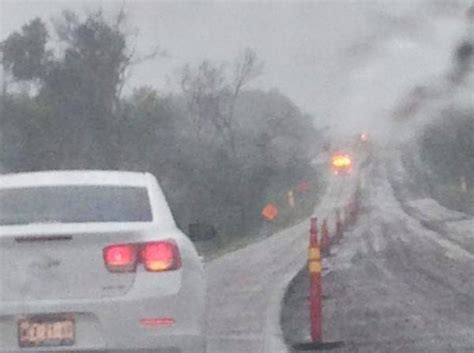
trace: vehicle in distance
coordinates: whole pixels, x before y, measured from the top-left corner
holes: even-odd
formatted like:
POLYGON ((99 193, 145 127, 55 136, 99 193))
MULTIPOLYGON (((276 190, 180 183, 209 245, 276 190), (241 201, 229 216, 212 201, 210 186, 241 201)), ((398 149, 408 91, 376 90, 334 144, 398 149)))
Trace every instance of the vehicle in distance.
POLYGON ((334 153, 331 157, 331 168, 332 172, 336 175, 345 174, 350 174, 352 171, 352 162, 351 158, 348 154, 344 153, 334 153))
POLYGON ((206 289, 203 265, 191 241, 177 227, 159 184, 152 175, 143 173, 94 171, 57 171, 0 175, 0 352, 87 351, 106 351, 205 352, 204 322, 206 289))

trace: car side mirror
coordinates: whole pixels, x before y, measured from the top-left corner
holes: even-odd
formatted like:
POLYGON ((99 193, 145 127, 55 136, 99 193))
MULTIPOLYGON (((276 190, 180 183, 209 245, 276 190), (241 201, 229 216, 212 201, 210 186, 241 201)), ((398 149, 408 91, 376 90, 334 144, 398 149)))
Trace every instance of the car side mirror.
POLYGON ((214 226, 212 225, 201 223, 193 223, 188 225, 188 235, 190 239, 194 242, 203 241, 208 241, 213 239, 217 236, 217 232, 214 226))

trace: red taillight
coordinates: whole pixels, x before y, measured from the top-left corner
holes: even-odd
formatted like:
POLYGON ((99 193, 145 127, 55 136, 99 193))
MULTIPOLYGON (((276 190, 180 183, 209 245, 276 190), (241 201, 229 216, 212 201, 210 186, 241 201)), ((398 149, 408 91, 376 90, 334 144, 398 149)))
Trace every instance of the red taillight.
POLYGON ((103 252, 104 257, 104 261, 109 271, 114 272, 131 272, 136 269, 137 257, 137 250, 135 245, 127 244, 121 244, 117 245, 112 245, 105 248, 103 252))
POLYGON ((166 241, 161 241, 138 244, 119 244, 106 247, 103 251, 104 261, 107 268, 110 272, 132 272, 136 270, 138 264, 142 264, 147 271, 154 272, 158 272, 175 270, 181 268, 181 259, 177 245, 174 241, 168 240, 166 241))
POLYGON ((161 241, 159 242, 147 243, 143 245, 141 252, 141 257, 140 259, 144 266, 147 271, 156 272, 166 271, 178 269, 181 265, 179 253, 177 246, 174 242, 168 241, 161 241))

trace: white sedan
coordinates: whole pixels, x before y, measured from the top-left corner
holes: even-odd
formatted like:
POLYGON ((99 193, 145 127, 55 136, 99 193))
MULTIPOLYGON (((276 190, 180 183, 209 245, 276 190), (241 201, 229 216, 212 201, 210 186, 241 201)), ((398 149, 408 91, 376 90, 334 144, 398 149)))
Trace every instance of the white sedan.
POLYGON ((125 172, 87 171, 55 171, 14 174, 0 176, 0 352, 130 351, 200 353, 205 352, 205 308, 206 296, 205 275, 202 262, 190 240, 178 229, 162 192, 155 178, 149 174, 125 172))

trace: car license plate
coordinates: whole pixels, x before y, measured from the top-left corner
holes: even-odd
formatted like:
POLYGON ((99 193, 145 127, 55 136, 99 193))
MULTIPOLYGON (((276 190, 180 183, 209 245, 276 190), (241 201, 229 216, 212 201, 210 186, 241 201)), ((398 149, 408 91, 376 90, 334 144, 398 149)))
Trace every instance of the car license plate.
POLYGON ((71 318, 33 318, 29 319, 18 321, 18 338, 20 347, 33 347, 56 346, 70 346, 74 344, 75 336, 74 320, 71 318))

